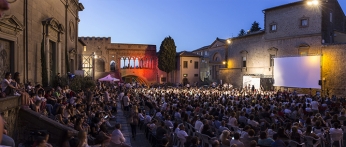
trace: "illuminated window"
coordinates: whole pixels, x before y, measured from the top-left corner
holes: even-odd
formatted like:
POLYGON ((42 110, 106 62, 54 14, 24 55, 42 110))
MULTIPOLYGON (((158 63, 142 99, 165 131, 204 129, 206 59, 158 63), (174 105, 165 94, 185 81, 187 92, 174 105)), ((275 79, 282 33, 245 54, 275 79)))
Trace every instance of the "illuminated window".
POLYGON ((83 47, 84 51, 86 51, 86 46, 83 47))
POLYGON ((308 27, 309 25, 309 18, 307 17, 303 17, 301 18, 300 19, 300 27, 308 27))
POLYGON ((246 62, 247 60, 245 56, 243 56, 242 59, 242 67, 246 67, 246 62))
POLYGON ((271 26, 270 24, 270 31, 276 31, 277 29, 277 25, 276 24, 272 24, 271 26))
POLYGON ((188 61, 183 61, 183 68, 188 68, 188 61))

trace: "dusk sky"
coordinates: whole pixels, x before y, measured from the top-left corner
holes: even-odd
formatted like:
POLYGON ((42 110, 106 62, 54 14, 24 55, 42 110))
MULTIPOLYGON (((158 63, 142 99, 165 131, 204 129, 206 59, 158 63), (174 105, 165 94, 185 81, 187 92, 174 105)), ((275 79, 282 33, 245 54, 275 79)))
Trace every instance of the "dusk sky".
MULTIPOLYGON (((158 52, 162 41, 165 37, 170 36, 174 39, 177 47, 177 51, 191 51, 206 45, 210 45, 217 37, 222 38, 227 38, 236 37, 241 29, 249 30, 253 22, 257 20, 263 30, 264 18, 263 9, 298 1, 300 0, 96 0, 79 0, 84 5, 85 9, 79 13, 80 17, 79 30, 79 36, 111 37, 112 43, 152 44, 157 46, 158 52)), ((346 0, 338 0, 345 13, 346 7, 346 0)))

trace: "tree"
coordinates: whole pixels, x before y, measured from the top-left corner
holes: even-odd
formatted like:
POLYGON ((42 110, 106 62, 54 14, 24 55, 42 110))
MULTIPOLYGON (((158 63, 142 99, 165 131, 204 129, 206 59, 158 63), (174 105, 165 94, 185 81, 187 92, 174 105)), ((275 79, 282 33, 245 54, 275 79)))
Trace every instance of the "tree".
POLYGON ((241 29, 238 35, 238 37, 246 35, 245 34, 245 30, 243 29, 241 29))
POLYGON ((255 32, 261 30, 260 26, 259 28, 259 23, 255 21, 254 20, 254 24, 253 22, 251 29, 250 28, 250 32, 255 32))
POLYGON ((162 41, 160 48, 158 58, 158 68, 162 71, 166 72, 167 76, 167 83, 168 81, 168 74, 174 70, 175 70, 176 56, 176 48, 175 44, 174 39, 169 36, 162 41))

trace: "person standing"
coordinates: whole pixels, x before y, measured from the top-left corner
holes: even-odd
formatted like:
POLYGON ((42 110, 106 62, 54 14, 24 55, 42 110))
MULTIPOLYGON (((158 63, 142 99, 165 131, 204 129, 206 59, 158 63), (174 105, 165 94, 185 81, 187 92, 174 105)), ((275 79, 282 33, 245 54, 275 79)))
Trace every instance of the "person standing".
POLYGON ((55 78, 57 85, 55 85, 61 87, 61 78, 60 73, 57 73, 56 77, 55 78))
POLYGON ((313 112, 314 115, 318 113, 319 113, 319 102, 314 99, 311 103, 311 108, 313 112))
POLYGON ((125 110, 124 115, 127 116, 128 115, 129 109, 130 99, 129 98, 130 94, 129 93, 125 93, 125 96, 123 98, 124 108, 124 112, 125 110))
POLYGON ((138 114, 137 112, 133 112, 129 118, 129 123, 131 127, 132 137, 135 141, 136 133, 136 127, 138 126, 139 120, 138 114))
POLYGON ((110 144, 110 146, 115 147, 132 147, 128 145, 125 142, 126 140, 123 135, 120 129, 121 129, 121 124, 116 124, 115 127, 116 128, 112 133, 110 144))

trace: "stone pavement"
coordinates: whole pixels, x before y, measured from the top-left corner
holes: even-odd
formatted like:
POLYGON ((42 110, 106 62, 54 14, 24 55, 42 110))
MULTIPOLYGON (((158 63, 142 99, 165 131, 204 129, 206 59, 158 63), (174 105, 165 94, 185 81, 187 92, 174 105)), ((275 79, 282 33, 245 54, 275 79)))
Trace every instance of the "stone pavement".
MULTIPOLYGON (((132 139, 131 128, 126 118, 122 109, 121 108, 121 104, 119 100, 117 103, 117 113, 115 114, 116 118, 115 120, 110 120, 110 123, 113 127, 116 123, 120 123, 122 127, 121 130, 126 140, 126 144, 130 145, 133 147, 151 147, 151 146, 148 140, 145 138, 144 129, 143 130, 139 130, 138 126, 137 129, 136 139, 132 139)), ((110 132, 108 133, 112 133, 113 129, 108 131, 110 132)))

